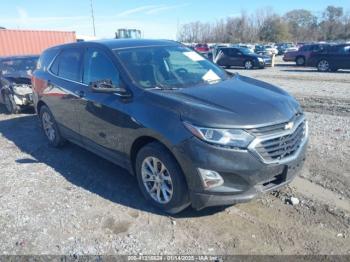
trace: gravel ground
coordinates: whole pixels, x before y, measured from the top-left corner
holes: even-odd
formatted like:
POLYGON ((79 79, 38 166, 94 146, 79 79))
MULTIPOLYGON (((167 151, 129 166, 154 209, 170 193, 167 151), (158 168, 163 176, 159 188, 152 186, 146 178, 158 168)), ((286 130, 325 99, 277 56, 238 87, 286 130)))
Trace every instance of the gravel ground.
POLYGON ((62 149, 55 149, 48 146, 34 115, 27 113, 15 116, 9 116, 0 111, 0 165, 1 171, 0 194, 0 254, 66 254, 70 255, 89 254, 267 254, 350 254, 350 140, 349 125, 350 73, 323 74, 284 64, 278 67, 251 71, 235 70, 242 74, 253 76, 281 86, 299 98, 305 98, 302 102, 309 120, 310 140, 307 162, 300 176, 294 183, 280 191, 263 196, 249 203, 225 208, 211 208, 196 212, 190 208, 176 217, 170 217, 159 212, 147 204, 138 190, 135 179, 124 170, 70 143, 62 149), (299 205, 288 205, 291 195, 301 200, 299 205))

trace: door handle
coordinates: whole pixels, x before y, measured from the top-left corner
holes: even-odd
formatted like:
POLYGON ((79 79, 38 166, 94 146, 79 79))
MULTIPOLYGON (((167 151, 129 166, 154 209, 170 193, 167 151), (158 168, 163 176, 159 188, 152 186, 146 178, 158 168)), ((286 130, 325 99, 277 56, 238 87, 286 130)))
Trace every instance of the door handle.
POLYGON ((74 93, 81 98, 85 96, 85 92, 82 90, 77 90, 79 91, 75 91, 74 93))

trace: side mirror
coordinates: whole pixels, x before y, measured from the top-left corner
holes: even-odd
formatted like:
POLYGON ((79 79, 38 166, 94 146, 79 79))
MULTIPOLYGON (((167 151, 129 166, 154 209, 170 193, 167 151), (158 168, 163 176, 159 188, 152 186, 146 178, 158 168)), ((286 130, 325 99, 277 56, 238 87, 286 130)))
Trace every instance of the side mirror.
POLYGON ((100 81, 91 82, 90 85, 89 85, 92 91, 92 92, 99 93, 114 93, 119 96, 126 97, 130 97, 131 95, 129 91, 123 87, 117 87, 114 85, 113 84, 111 80, 98 80, 100 81))

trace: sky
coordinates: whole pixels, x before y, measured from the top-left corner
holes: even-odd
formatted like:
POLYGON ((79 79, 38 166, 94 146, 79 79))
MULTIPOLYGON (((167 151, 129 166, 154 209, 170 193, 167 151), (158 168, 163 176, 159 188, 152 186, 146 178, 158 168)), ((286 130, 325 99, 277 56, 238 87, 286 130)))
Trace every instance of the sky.
MULTIPOLYGON (((154 0, 139 1, 135 0, 92 0, 95 17, 96 32, 97 38, 113 38, 118 28, 132 28, 141 29, 145 38, 175 39, 178 26, 193 21, 212 22, 227 17, 238 16, 242 11, 253 13, 260 8, 270 8, 278 14, 282 14, 293 9, 307 9, 319 16, 328 5, 342 6, 346 11, 350 11, 350 0, 281 0, 250 0, 246 1, 228 0, 170 0, 166 1, 154 0)), ((93 36, 90 0, 0 0, 0 26, 12 29, 30 29, 74 31, 79 35, 93 36)))

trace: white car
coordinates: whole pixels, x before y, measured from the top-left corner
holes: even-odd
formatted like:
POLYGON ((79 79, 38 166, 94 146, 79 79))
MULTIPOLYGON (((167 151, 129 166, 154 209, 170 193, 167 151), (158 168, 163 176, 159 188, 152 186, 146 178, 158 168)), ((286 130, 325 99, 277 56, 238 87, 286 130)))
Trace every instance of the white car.
POLYGON ((278 50, 275 46, 269 45, 265 45, 265 47, 266 51, 271 52, 272 55, 276 55, 278 54, 278 50))
POLYGON ((287 47, 286 52, 292 52, 297 51, 300 49, 296 46, 292 46, 288 48, 287 47))

